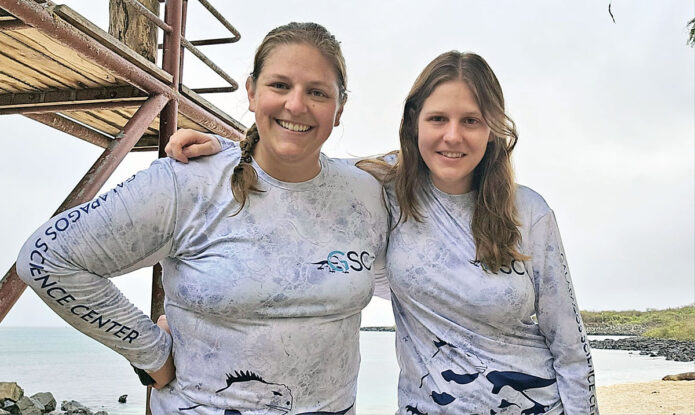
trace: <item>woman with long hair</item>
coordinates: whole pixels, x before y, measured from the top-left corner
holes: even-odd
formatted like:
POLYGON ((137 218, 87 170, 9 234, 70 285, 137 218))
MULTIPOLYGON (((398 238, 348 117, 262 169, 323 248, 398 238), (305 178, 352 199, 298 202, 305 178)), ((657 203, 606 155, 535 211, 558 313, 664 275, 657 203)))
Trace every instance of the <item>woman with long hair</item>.
POLYGON ((374 289, 374 272, 383 262, 389 222, 380 184, 370 175, 343 161, 330 159, 320 153, 321 147, 339 121, 347 97, 345 64, 338 42, 324 27, 311 23, 291 23, 270 31, 256 52, 253 72, 246 82, 250 110, 255 113, 255 124, 248 130, 245 139, 213 157, 198 160, 187 167, 164 158, 93 201, 60 214, 39 228, 22 248, 17 263, 18 274, 58 314, 77 329, 124 356, 143 378, 155 384, 150 406, 153 414, 354 414, 359 352, 360 311, 368 304, 374 289), (161 262, 167 321, 157 326, 121 294, 108 278, 161 262))
POLYGON ((502 90, 492 69, 479 55, 452 51, 438 56, 419 75, 406 99, 400 131, 401 150, 393 166, 381 166, 395 225, 391 232, 387 254, 387 267, 397 330, 397 352, 401 369, 399 383, 399 413, 406 414, 411 407, 423 413, 597 414, 593 366, 587 338, 582 324, 554 214, 542 197, 527 187, 515 185, 510 157, 518 138, 514 122, 506 115, 502 90))
MULTIPOLYGON (((453 51, 437 56, 419 75, 405 101, 400 130, 400 150, 377 159, 362 160, 357 164, 383 181, 393 224, 387 252, 387 272, 396 324, 396 344, 400 373, 398 390, 399 414, 597 414, 593 363, 553 212, 537 192, 514 183, 511 154, 519 138, 514 123, 506 113, 502 90, 495 74, 480 55, 453 51)), ((230 144, 228 140, 217 140, 184 130, 172 142, 169 153, 174 156, 204 154, 230 144)))

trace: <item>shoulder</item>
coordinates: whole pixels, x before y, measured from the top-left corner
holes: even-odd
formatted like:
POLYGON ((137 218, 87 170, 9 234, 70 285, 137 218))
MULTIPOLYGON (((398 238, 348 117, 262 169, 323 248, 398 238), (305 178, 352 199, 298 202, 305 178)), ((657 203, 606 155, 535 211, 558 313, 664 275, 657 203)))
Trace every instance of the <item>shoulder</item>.
POLYGON ((355 159, 346 159, 332 158, 322 155, 322 160, 328 168, 329 176, 331 179, 336 180, 345 181, 346 185, 351 186, 358 186, 381 192, 381 184, 370 174, 355 166, 355 159))
POLYGON ((516 191, 516 205, 517 211, 523 224, 527 225, 531 225, 535 223, 540 219, 552 211, 548 204, 542 196, 531 188, 517 184, 516 191))
POLYGON ((326 169, 325 181, 319 186, 324 186, 329 192, 331 197, 341 201, 340 203, 348 204, 354 206, 362 206, 374 214, 380 215, 386 212, 384 201, 383 190, 382 184, 370 174, 357 167, 350 160, 338 159, 334 159, 322 156, 322 160, 326 169))
POLYGON ((239 162, 241 154, 240 148, 237 142, 229 140, 229 144, 223 148, 220 152, 210 156, 199 157, 191 160, 186 164, 182 163, 170 158, 163 158, 157 161, 167 164, 176 176, 177 180, 192 176, 200 177, 201 176, 218 177, 223 176, 227 173, 231 174, 232 170, 239 162))
POLYGON ((155 161, 151 167, 169 171, 173 179, 174 189, 178 196, 178 202, 180 206, 204 206, 206 201, 216 200, 228 202, 232 197, 230 181, 234 170, 240 159, 239 146, 235 144, 214 155, 192 159, 186 165, 170 158, 163 158, 155 161))

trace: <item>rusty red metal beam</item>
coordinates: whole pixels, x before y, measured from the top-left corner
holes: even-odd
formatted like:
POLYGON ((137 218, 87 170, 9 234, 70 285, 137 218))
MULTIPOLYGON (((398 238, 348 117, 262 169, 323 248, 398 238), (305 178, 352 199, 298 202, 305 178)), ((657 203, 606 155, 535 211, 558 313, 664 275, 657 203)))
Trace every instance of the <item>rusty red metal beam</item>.
MULTIPOLYGON (((82 203, 89 201, 95 196, 119 164, 144 133, 152 122, 169 100, 165 95, 156 95, 147 100, 127 123, 122 131, 109 145, 56 211, 58 213, 82 203)), ((0 281, 0 323, 27 287, 19 278, 16 273, 16 263, 11 268, 0 281)))
POLYGON ((81 103, 77 104, 64 104, 39 106, 8 108, 0 110, 0 115, 19 114, 23 115, 28 114, 42 114, 60 112, 83 111, 113 110, 138 107, 145 99, 144 97, 142 100, 134 101, 110 102, 81 103))
MULTIPOLYGON (((173 30, 164 33, 163 41, 162 68, 172 75, 172 86, 178 94, 179 86, 181 81, 182 63, 182 50, 181 43, 184 20, 186 15, 187 4, 182 0, 167 0, 165 7, 165 21, 173 30)), ((177 100, 172 100, 165 106, 160 115, 158 154, 159 158, 166 157, 164 149, 169 139, 177 130, 177 125, 179 104, 177 100)), ((150 313, 152 320, 156 322, 159 316, 164 314, 164 300, 165 296, 162 281, 162 269, 159 263, 153 266, 152 275, 150 313)), ((150 403, 151 387, 148 387, 146 395, 146 404, 145 415, 151 414, 150 403)))
POLYGON ((111 110, 137 107, 146 100, 144 99, 137 101, 102 102, 87 103, 49 105, 24 107, 4 108, 0 108, 0 115, 17 114, 27 115, 28 114, 42 114, 59 112, 82 111, 111 110))
POLYGON ((162 20, 155 14, 148 9, 137 0, 123 0, 132 6, 139 12, 142 14, 153 23, 155 24, 167 33, 172 32, 172 27, 162 20))
POLYGON ((112 138, 58 114, 25 114, 26 117, 88 142, 103 148, 107 148, 112 140, 112 138))
POLYGON ((229 21, 206 0, 198 0, 218 21, 233 34, 234 38, 233 42, 237 41, 241 38, 240 34, 229 21))
POLYGON ((181 58, 181 49, 183 9, 183 0, 167 0, 165 8, 165 18, 167 23, 174 29, 169 33, 164 34, 162 62, 162 68, 173 76, 172 84, 177 92, 180 81, 180 69, 179 65, 181 58))
MULTIPOLYGON (((165 20, 174 29, 169 33, 164 33, 164 46, 162 58, 162 68, 172 75, 174 84, 177 89, 180 82, 181 59, 182 57, 180 41, 181 41, 182 21, 185 11, 183 0, 167 0, 165 10, 165 20)), ((177 130, 178 108, 178 102, 172 99, 164 108, 160 116, 158 152, 159 157, 166 157, 164 149, 169 139, 177 130)), ((161 267, 155 266, 153 270, 151 307, 151 318, 155 321, 164 311, 163 305, 164 295, 161 279, 161 267)))
MULTIPOLYGON (((88 59, 100 65, 135 86, 151 94, 159 94, 178 101, 179 111, 186 116, 213 132, 234 139, 243 139, 243 133, 235 129, 178 92, 178 88, 174 89, 171 85, 167 85, 110 50, 106 47, 62 20, 53 16, 45 7, 30 0, 0 0, 0 7, 6 10, 26 23, 48 34, 55 40, 73 49, 88 59)), ((178 86, 177 82, 173 85, 178 86)))
POLYGON ((121 105, 127 105, 131 101, 133 106, 138 106, 147 99, 148 94, 130 85, 119 85, 117 86, 105 86, 94 88, 66 89, 8 93, 0 94, 0 110, 16 108, 37 107, 53 105, 70 105, 94 103, 121 103, 121 105))
POLYGON ((0 31, 10 31, 26 29, 30 28, 32 27, 23 22, 19 20, 10 20, 8 21, 0 21, 0 31))
POLYGON ((195 55, 199 59, 222 78, 229 83, 234 90, 238 89, 238 85, 236 81, 217 65, 197 48, 184 38, 182 38, 181 41, 185 48, 195 55))

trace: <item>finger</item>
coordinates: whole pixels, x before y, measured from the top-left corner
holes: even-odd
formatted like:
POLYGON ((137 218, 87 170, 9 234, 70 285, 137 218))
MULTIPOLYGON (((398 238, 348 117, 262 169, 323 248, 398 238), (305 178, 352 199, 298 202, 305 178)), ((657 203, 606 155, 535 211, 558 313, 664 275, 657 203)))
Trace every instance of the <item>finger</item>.
POLYGON ((168 157, 173 158, 173 153, 171 141, 167 143, 165 147, 165 153, 166 153, 168 157))
POLYGON ((188 158, 185 154, 181 145, 175 140, 171 141, 167 144, 168 148, 170 145, 171 155, 167 152, 168 155, 178 161, 184 163, 188 163, 188 158))
POLYGON ((196 144, 188 146, 183 149, 183 153, 189 158, 193 158, 203 156, 211 155, 217 153, 211 141, 200 144, 196 144))
POLYGON ((170 327, 169 329, 168 321, 165 315, 163 315, 159 317, 156 324, 161 328, 167 332, 167 333, 171 334, 170 327))

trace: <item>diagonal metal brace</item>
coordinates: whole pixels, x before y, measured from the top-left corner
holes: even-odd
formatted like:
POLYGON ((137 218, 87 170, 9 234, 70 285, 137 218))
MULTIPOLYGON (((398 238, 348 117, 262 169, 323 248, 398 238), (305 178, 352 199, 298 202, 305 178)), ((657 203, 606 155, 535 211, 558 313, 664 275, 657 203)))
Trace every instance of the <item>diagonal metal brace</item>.
MULTIPOLYGON (((163 95, 156 95, 149 98, 145 102, 125 125, 121 135, 109 143, 109 145, 53 215, 90 200, 96 195, 113 172, 137 142, 170 99, 163 95)), ((0 281, 0 323, 27 287, 18 277, 16 271, 16 264, 15 263, 0 281)))

